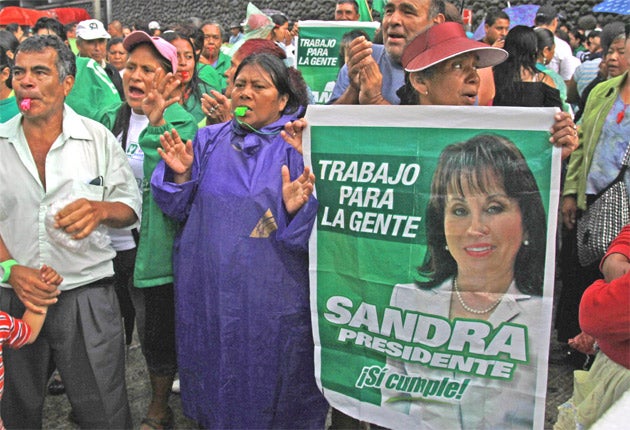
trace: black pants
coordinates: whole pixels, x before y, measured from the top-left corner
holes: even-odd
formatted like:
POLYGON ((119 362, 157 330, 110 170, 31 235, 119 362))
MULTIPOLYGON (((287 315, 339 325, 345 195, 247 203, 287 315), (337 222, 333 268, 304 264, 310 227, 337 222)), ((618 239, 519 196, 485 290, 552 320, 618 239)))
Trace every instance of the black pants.
POLYGON ((113 261, 114 269, 114 273, 115 291, 119 302, 124 325, 125 337, 126 345, 131 345, 135 318, 135 309, 130 294, 130 288, 133 288, 133 276, 135 264, 136 253, 137 249, 134 248, 130 250, 118 251, 113 261))
POLYGON ((579 305, 584 291, 596 280, 604 277, 599 270, 599 261, 596 262, 586 267, 581 266, 578 259, 577 250, 577 228, 569 230, 562 226, 562 248, 560 254, 560 264, 562 286, 557 306, 556 315, 555 326, 557 330, 557 338, 559 342, 565 343, 571 338, 579 334, 581 330, 579 326, 579 305))

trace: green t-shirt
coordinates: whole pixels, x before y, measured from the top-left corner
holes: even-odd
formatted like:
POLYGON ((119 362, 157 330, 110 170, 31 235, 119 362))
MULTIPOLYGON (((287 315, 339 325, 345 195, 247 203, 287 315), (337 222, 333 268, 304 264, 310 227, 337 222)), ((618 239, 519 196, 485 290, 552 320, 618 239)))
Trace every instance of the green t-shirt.
MULTIPOLYGON (((200 96, 205 93, 209 95, 211 90, 222 92, 221 82, 217 73, 211 66, 201 64, 197 69, 199 81, 198 88, 200 96)), ((205 121, 205 115, 201 107, 201 100, 194 93, 189 95, 188 99, 184 101, 183 105, 184 109, 192 115, 198 124, 203 121, 205 121)))
POLYGON ((15 97, 13 92, 5 99, 0 100, 0 123, 3 123, 14 117, 15 115, 19 114, 19 111, 15 97))

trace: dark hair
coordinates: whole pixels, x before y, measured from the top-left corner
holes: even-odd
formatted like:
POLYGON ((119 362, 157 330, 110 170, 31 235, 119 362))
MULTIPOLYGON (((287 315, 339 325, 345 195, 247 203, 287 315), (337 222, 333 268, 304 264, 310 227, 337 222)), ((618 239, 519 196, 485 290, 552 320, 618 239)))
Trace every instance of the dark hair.
POLYGON ((581 32, 577 29, 574 29, 570 31, 570 33, 574 38, 578 40, 580 44, 583 44, 586 40, 586 36, 581 32))
POLYGON ((413 86, 411 82, 411 78, 412 74, 419 76, 423 79, 429 80, 433 78, 442 62, 441 62, 423 70, 410 73, 410 72, 405 71, 405 84, 397 90, 397 94, 400 100, 400 105, 416 105, 420 104, 419 94, 413 86))
POLYGON ((38 30, 45 29, 51 31, 57 35, 63 42, 67 41, 67 34, 63 24, 54 18, 40 17, 32 28, 32 34, 37 35, 38 30))
POLYGON ((486 193, 494 180, 499 180, 507 196, 517 201, 521 212, 523 232, 527 235, 529 245, 520 247, 515 260, 514 275, 517 287, 521 292, 538 296, 542 295, 546 242, 546 219, 541 197, 536 181, 521 152, 512 142, 502 136, 486 134, 476 136, 464 142, 449 145, 442 152, 432 180, 430 199, 426 210, 425 225, 427 238, 428 252, 423 265, 419 270, 419 274, 432 280, 422 286, 431 288, 438 285, 449 277, 457 274, 457 264, 446 247, 446 240, 444 228, 445 210, 449 191, 462 194, 465 186, 477 191, 486 193))
POLYGON ((189 101, 190 99, 192 104, 201 103, 202 91, 200 85, 206 87, 204 92, 209 93, 212 88, 204 83, 199 77, 197 67, 198 59, 197 51, 193 42, 191 39, 184 35, 174 31, 167 31, 161 36, 172 45, 175 40, 183 40, 189 44, 192 50, 194 59, 194 67, 193 67, 191 80, 186 84, 182 94, 183 105, 188 106, 189 101))
POLYGON ((534 29, 537 40, 537 48, 538 52, 542 52, 546 48, 551 49, 555 45, 554 34, 548 29, 541 27, 534 29))
POLYGON ((70 31, 74 29, 75 29, 78 24, 76 21, 75 21, 68 23, 64 25, 64 28, 66 32, 70 31))
POLYGON ((106 46, 106 50, 109 51, 112 46, 123 43, 123 38, 119 37, 115 37, 108 40, 106 46))
POLYGON ((355 39, 362 36, 369 41, 370 39, 369 35, 363 30, 359 29, 354 29, 343 34, 340 44, 339 55, 339 69, 345 64, 345 53, 349 46, 350 42, 355 39))
POLYGON ((0 48, 0 73, 4 71, 4 69, 8 67, 10 71, 8 79, 3 83, 10 89, 12 89, 11 74, 12 66, 12 62, 11 60, 6 53, 6 51, 1 45, 0 48))
MULTIPOLYGON (((121 141, 123 149, 126 149, 127 137, 130 122, 131 112, 131 108, 127 102, 124 102, 118 111, 113 125, 111 130, 114 135, 117 136, 122 133, 122 137, 121 141)), ((128 53, 129 57, 139 46, 147 46, 160 64, 160 65, 165 72, 174 71, 171 62, 159 53, 159 52, 151 42, 141 42, 134 45, 129 49, 128 53)))
POLYGON ((538 52, 538 43, 536 35, 532 28, 522 25, 518 25, 511 29, 508 33, 505 39, 504 49, 509 55, 507 60, 495 66, 493 70, 494 74, 496 93, 505 95, 516 93, 515 82, 521 82, 521 71, 526 70, 535 75, 538 73, 536 67, 538 52))
POLYGON ((4 48, 6 51, 10 51, 15 53, 18 46, 19 42, 15 35, 11 32, 7 30, 0 30, 0 46, 4 48))
POLYGON ((308 105, 308 98, 306 89, 306 85, 299 71, 293 68, 288 68, 283 61, 276 56, 265 53, 251 55, 245 58, 238 67, 234 76, 235 81, 245 66, 252 65, 257 66, 261 68, 270 75, 273 84, 280 95, 288 95, 288 100, 283 114, 290 114, 299 111, 299 108, 308 105))
POLYGON ((57 55, 56 65, 60 83, 68 76, 76 76, 76 69, 75 56, 67 45, 58 37, 54 35, 37 35, 28 38, 19 44, 15 54, 16 59, 18 53, 42 52, 47 48, 51 48, 56 51, 57 55))
POLYGON ((434 18, 440 13, 445 15, 446 8, 445 3, 443 0, 431 0, 429 8, 429 19, 433 19, 434 18))
POLYGON ((357 15, 359 12, 359 8, 358 4, 356 0, 337 0, 336 5, 347 4, 349 4, 353 6, 357 15))
POLYGON ((485 21, 485 25, 486 23, 489 27, 495 24, 496 20, 501 19, 505 19, 509 21, 510 19, 509 15, 500 9, 495 7, 490 7, 492 8, 489 8, 486 14, 485 21))

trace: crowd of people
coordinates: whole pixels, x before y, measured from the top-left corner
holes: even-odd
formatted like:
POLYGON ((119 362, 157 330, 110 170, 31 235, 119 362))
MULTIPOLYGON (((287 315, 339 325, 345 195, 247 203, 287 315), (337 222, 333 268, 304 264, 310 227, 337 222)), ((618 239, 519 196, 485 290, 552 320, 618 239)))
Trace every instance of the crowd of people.
MULTIPOLYGON (((175 381, 181 394, 184 414, 204 428, 324 428, 329 407, 315 380, 308 274, 308 241, 317 213, 313 174, 302 158, 302 133, 308 125, 303 118, 313 96, 296 66, 297 24, 279 10, 260 10, 250 4, 244 22, 230 23, 229 31, 212 19, 128 26, 115 19, 106 26, 95 19, 64 25, 52 18, 42 18, 31 28, 10 24, 0 31, 0 245, 0 342, 12 348, 0 350, 1 428, 41 428, 43 399, 53 370, 70 401, 73 419, 80 428, 130 428, 132 423, 125 380, 125 350, 136 327, 150 378, 151 400, 141 424, 142 430, 173 428, 174 416, 167 403, 175 381)), ((564 408, 559 425, 590 425, 630 386, 630 336, 628 227, 624 229, 605 255, 587 263, 579 260, 577 227, 582 215, 630 161, 630 60, 629 27, 617 20, 599 28, 596 19, 581 19, 572 26, 551 5, 540 6, 533 26, 513 25, 505 12, 492 8, 485 12, 484 37, 476 41, 466 34, 460 18, 443 0, 391 0, 384 2, 381 25, 374 40, 359 31, 344 39, 344 56, 329 104, 556 107, 549 142, 562 149, 563 167, 559 269, 562 285, 556 318, 557 339, 566 346, 564 360, 583 368, 599 346, 587 394, 576 393, 564 408), (605 312, 616 320, 607 324, 597 315, 605 312), (614 393, 599 382, 615 380, 614 393)), ((446 149, 433 180, 427 227, 430 257, 421 269, 433 275, 426 290, 397 284, 391 306, 420 311, 444 292, 444 314, 449 318, 476 318, 499 324, 505 320, 510 296, 520 310, 509 318, 533 319, 540 307, 543 273, 538 273, 545 235, 544 209, 533 177, 526 167, 513 179, 504 165, 525 164, 522 154, 511 142, 485 135, 446 149), (506 242, 504 267, 471 268, 452 241, 473 231, 463 216, 453 217, 452 200, 463 201, 473 220, 489 206, 501 206, 500 214, 475 234, 502 227, 512 240, 506 242), (484 165, 494 173, 478 174, 484 165)), ((356 0, 338 0, 328 19, 357 21, 360 13, 356 0)), ((359 422, 333 409, 331 428, 357 428, 359 422)), ((457 421, 479 405, 448 411, 434 425, 457 421)), ((499 428, 507 424, 499 413, 494 419, 476 418, 499 428)), ((515 381, 529 391, 536 377, 532 374, 515 381)), ((486 400, 500 410, 501 398, 486 400)), ((522 411, 526 422, 534 407, 522 411)))

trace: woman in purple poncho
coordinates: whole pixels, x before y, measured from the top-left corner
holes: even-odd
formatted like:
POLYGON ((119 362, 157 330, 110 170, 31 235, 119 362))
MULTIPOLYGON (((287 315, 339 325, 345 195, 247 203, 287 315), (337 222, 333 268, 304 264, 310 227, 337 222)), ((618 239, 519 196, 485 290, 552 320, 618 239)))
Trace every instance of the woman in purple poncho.
MULTIPOLYGON (((184 413, 206 428, 324 428, 328 405, 315 384, 309 300, 307 243, 317 210, 317 202, 312 195, 314 178, 298 151, 282 138, 284 125, 298 119, 305 103, 304 91, 295 93, 296 85, 282 61, 266 54, 256 54, 244 60, 235 73, 232 100, 235 120, 200 129, 194 141, 183 144, 175 132, 162 137, 162 161, 152 177, 152 188, 156 201, 165 213, 185 223, 175 244, 174 257, 178 359, 184 413)), ((291 123, 283 134, 290 142, 295 129, 291 123)))

